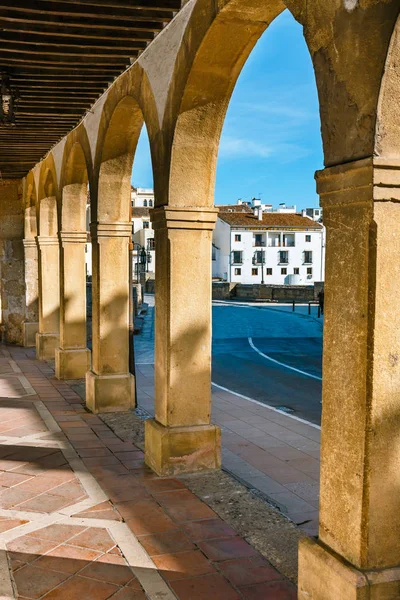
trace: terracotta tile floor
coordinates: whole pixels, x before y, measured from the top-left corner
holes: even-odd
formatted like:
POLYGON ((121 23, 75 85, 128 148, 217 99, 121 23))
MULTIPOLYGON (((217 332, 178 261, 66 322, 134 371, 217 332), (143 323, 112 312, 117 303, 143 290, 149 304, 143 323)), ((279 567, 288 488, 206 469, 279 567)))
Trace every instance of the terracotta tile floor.
POLYGON ((122 441, 96 416, 86 411, 79 396, 65 383, 55 379, 53 371, 47 364, 35 360, 33 350, 0 346, 0 580, 7 582, 6 598, 60 600, 138 600, 142 599, 221 600, 251 599, 292 600, 296 598, 296 588, 177 479, 159 479, 144 464, 142 452, 132 444, 122 441))

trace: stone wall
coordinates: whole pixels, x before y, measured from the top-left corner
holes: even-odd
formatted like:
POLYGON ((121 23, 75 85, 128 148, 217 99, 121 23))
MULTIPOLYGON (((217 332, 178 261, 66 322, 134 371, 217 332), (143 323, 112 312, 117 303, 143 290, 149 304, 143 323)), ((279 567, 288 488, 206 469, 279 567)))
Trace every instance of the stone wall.
POLYGON ((284 285, 268 285, 256 284, 250 285, 229 283, 225 282, 216 282, 212 284, 212 295, 213 299, 225 300, 232 299, 277 301, 284 302, 288 301, 307 302, 316 299, 320 288, 315 293, 314 286, 284 285))
MULTIPOLYGON (((212 298, 215 300, 228 300, 232 299, 253 300, 260 300, 284 302, 292 302, 293 300, 299 302, 307 302, 317 300, 319 291, 323 288, 324 282, 317 282, 313 285, 308 286, 292 285, 268 285, 256 284, 250 285, 225 282, 212 282, 212 298)), ((146 283, 146 293, 155 293, 155 280, 148 280, 146 283)))
POLYGON ((1 321, 3 338, 6 342, 16 344, 23 344, 23 326, 25 319, 25 293, 24 270, 24 250, 23 246, 24 226, 24 214, 22 184, 21 180, 0 180, 0 247, 1 321))

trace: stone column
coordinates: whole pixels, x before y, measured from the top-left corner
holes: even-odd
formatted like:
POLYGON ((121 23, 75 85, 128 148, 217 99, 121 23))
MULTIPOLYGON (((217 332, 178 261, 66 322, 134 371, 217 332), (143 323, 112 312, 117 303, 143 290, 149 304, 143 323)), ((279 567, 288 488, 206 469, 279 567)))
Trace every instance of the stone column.
POLYGON ((327 169, 317 174, 318 189, 324 211, 324 223, 327 229, 326 253, 325 308, 320 514, 319 540, 306 539, 299 545, 299 600, 368 600, 384 598, 390 600, 400 598, 400 304, 398 299, 400 286, 400 160, 366 159, 327 169))
POLYGON ((217 213, 215 209, 187 209, 162 207, 152 210, 152 216, 156 245, 156 324, 155 347, 155 419, 146 421, 145 438, 145 459, 147 464, 160 475, 171 475, 177 473, 220 468, 220 431, 218 427, 210 424, 211 396, 211 244, 217 213))
POLYGON ((39 254, 39 330, 36 336, 36 355, 39 360, 47 360, 54 359, 56 349, 59 345, 59 309, 60 301, 59 278, 59 241, 57 236, 38 236, 37 239, 39 254))
POLYGON ((86 324, 86 283, 85 260, 85 245, 87 241, 87 232, 60 232, 60 346, 56 351, 55 357, 56 377, 60 379, 75 379, 85 377, 86 373, 90 368, 90 352, 86 346, 87 339, 86 324))
POLYGON ((23 343, 25 347, 34 347, 36 344, 36 335, 39 329, 39 294, 38 271, 38 248, 35 238, 23 239, 24 253, 24 267, 25 289, 25 319, 23 329, 23 343))
POLYGON ((103 412, 126 411, 133 407, 135 402, 134 378, 129 372, 129 246, 132 229, 131 223, 96 223, 91 225, 93 271, 92 276, 92 371, 88 372, 86 378, 86 401, 88 408, 94 412, 103 412))

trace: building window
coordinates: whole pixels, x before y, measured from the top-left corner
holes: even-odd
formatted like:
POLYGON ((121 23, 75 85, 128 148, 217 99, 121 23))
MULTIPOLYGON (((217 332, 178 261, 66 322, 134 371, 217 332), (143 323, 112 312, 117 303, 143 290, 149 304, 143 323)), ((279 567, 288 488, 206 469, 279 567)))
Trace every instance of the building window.
POLYGON ((257 276, 258 274, 258 268, 252 268, 252 276, 257 276))
POLYGON ((235 276, 240 276, 241 274, 241 268, 235 268, 234 272, 235 276))
POLYGON ((312 267, 308 267, 310 268, 307 268, 307 278, 310 278, 308 279, 312 278, 313 271, 312 267))
POLYGON ((281 268, 281 274, 283 275, 287 275, 287 268, 281 268))
POLYGON ((265 262, 264 255, 264 251, 262 251, 258 250, 257 252, 256 250, 253 256, 253 264, 264 264, 265 262))
POLYGON ((242 252, 240 251, 233 251, 232 254, 232 260, 233 264, 242 264, 242 252))
POLYGON ((267 268, 266 271, 266 275, 268 276, 272 276, 273 272, 273 269, 271 268, 267 268))
POLYGON ((149 207, 153 207, 153 202, 150 198, 149 203, 149 207))
POLYGON ((241 234, 235 234, 235 242, 241 242, 241 234))
POLYGON ((143 224, 143 229, 149 229, 149 221, 144 221, 143 224))
POLYGON ((147 249, 150 250, 155 250, 155 242, 154 238, 149 238, 147 241, 147 249))
POLYGON ((300 272, 299 268, 294 268, 293 272, 294 274, 295 275, 299 275, 300 272))
POLYGON ((265 244, 263 240, 263 235, 261 234, 255 234, 254 237, 254 245, 257 246, 264 246, 265 244))
POLYGON ((304 263, 307 264, 312 264, 312 251, 304 251, 304 263))
POLYGON ((311 235, 306 235, 305 237, 305 241, 307 242, 311 242, 311 235))
POLYGON ((278 255, 278 259, 280 264, 288 264, 289 262, 289 252, 287 251, 279 251, 278 255))
POLYGON ((143 206, 146 207, 147 207, 147 202, 146 198, 143 202, 143 206))

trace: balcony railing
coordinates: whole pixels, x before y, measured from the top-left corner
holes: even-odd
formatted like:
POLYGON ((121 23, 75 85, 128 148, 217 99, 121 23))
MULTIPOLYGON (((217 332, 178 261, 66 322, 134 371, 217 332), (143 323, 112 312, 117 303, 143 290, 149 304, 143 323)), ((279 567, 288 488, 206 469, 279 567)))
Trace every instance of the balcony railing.
POLYGON ((264 241, 258 241, 254 239, 253 240, 253 247, 266 247, 266 242, 264 241))
POLYGON ((284 241, 282 245, 284 247, 295 247, 295 242, 293 241, 284 241))

